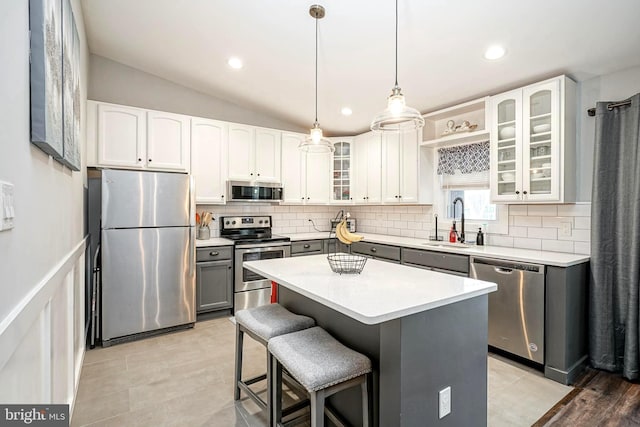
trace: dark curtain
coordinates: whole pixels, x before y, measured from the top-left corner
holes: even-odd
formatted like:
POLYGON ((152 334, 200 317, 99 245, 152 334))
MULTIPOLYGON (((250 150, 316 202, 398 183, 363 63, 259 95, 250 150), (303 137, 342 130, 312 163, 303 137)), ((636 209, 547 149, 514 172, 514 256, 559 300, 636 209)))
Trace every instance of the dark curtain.
POLYGON ((608 102, 598 102, 596 108, 596 135, 594 151, 594 174, 592 198, 591 264, 589 341, 591 366, 611 371, 622 372, 623 376, 631 380, 639 379, 640 352, 639 348, 640 270, 640 93, 631 98, 631 105, 608 109, 608 102))

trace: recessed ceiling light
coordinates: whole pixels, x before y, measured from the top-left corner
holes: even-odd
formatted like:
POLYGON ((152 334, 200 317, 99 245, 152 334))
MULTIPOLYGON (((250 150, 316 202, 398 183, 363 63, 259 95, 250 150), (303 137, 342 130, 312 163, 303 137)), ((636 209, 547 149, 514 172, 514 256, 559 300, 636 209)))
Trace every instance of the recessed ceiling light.
POLYGON ((506 51, 505 48, 499 45, 495 45, 490 47, 485 51, 484 56, 486 59, 491 60, 496 60, 501 58, 505 55, 506 51))
POLYGON ((240 69, 243 67, 243 63, 242 62, 239 58, 235 57, 231 57, 228 61, 228 64, 231 68, 236 69, 240 69))
POLYGON ((352 114, 353 112, 351 108, 347 107, 343 107, 341 110, 342 115, 347 116, 353 115, 352 114))

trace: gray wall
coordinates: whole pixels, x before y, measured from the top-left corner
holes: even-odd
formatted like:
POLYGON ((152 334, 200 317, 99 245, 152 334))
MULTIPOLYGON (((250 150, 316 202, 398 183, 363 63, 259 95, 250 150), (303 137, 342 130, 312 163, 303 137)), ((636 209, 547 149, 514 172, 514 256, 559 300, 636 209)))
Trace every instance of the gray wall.
POLYGON ((577 168, 577 201, 590 201, 592 184, 593 168, 593 152, 595 128, 595 117, 588 117, 586 110, 595 106, 597 101, 616 101, 626 99, 640 91, 640 67, 637 67, 592 78, 578 84, 578 101, 577 134, 578 148, 577 153, 578 157, 577 168))
POLYGON ((308 129, 241 107, 222 99, 217 98, 100 56, 90 54, 90 69, 88 93, 88 99, 177 113, 226 121, 307 133, 308 129))
MULTIPOLYGON (((0 137, 0 181, 6 181, 14 184, 14 197, 15 213, 14 228, 0 233, 0 324, 12 313, 57 266, 83 238, 83 186, 85 172, 72 172, 30 143, 29 18, 28 1, 0 1, 0 61, 3 67, 0 82, 0 137)), ((80 0, 72 0, 72 6, 75 13, 80 41, 80 84, 82 100, 86 97, 88 56, 80 0)), ((84 167, 85 123, 82 119, 81 140, 80 144, 84 167)), ((87 117, 83 110, 81 117, 87 117)))

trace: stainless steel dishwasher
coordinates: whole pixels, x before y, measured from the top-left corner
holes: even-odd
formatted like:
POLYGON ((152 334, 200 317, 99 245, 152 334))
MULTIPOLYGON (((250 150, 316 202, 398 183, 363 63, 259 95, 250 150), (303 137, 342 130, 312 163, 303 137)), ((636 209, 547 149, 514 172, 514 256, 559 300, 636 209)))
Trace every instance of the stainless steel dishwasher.
POLYGON ((544 327, 545 297, 545 269, 543 265, 504 261, 471 257, 471 278, 498 283, 497 291, 489 294, 488 300, 489 308, 488 343, 492 346, 541 364, 544 364, 544 327))

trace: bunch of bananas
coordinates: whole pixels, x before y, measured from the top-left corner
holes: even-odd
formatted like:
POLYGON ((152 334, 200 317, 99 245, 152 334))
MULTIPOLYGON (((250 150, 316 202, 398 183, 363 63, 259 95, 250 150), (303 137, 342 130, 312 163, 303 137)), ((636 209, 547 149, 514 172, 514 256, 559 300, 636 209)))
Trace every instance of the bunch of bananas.
POLYGON ((342 220, 336 227, 335 231, 336 233, 336 237, 343 243, 349 245, 352 243, 357 242, 363 239, 363 236, 352 233, 347 229, 346 224, 346 220, 342 220))

